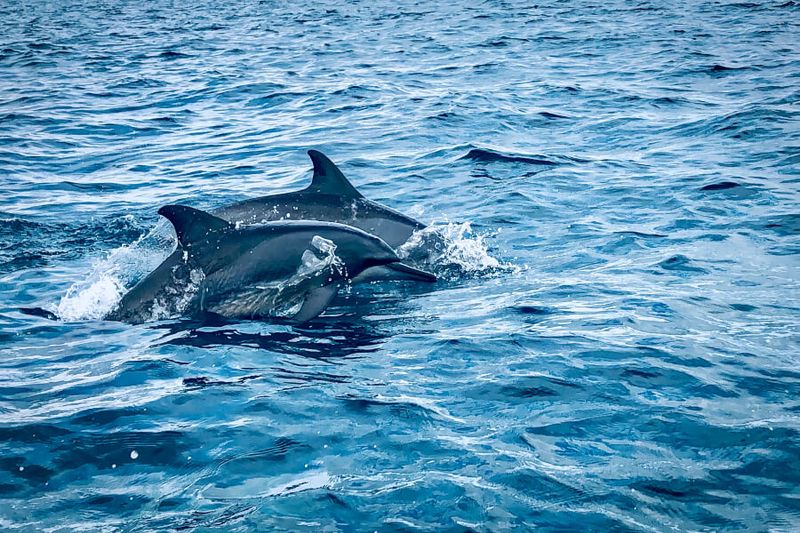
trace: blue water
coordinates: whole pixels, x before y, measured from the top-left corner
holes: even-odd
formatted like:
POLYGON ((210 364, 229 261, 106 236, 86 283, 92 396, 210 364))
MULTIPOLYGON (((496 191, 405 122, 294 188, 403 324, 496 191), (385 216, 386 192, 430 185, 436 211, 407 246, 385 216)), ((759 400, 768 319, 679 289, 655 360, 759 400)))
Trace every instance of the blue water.
POLYGON ((231 2, 6 2, 0 4, 0 529, 9 531, 303 530, 307 531, 560 530, 623 531, 797 531, 800 527, 800 8, 796 1, 564 2, 399 3, 231 2), (304 188, 310 178, 309 147, 328 153, 366 196, 432 224, 449 244, 434 268, 443 279, 432 288, 390 284, 354 288, 320 319, 301 329, 261 322, 202 324, 176 319, 135 326, 100 320, 122 293, 170 252, 170 230, 155 214, 160 205, 181 202, 208 209, 250 197, 304 188), (45 307, 61 320, 22 314, 20 307, 45 307))

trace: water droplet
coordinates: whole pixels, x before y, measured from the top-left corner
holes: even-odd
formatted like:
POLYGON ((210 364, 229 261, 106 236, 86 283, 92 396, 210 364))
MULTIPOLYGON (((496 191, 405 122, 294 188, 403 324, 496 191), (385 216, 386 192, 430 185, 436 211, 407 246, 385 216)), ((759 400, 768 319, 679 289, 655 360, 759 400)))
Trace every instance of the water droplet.
POLYGON ((24 467, 22 466, 20 466, 19 469, 20 472, 24 471, 24 467))
POLYGON ((112 469, 116 469, 117 465, 116 464, 112 464, 112 469))
POLYGON ((137 459, 139 455, 137 451, 136 450, 132 450, 130 454, 131 459, 137 459))

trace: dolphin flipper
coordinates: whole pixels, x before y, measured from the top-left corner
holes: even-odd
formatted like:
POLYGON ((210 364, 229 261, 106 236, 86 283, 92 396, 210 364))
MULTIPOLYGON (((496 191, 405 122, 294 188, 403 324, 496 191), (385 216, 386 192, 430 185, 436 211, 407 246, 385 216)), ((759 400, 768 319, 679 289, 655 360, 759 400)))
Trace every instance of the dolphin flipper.
POLYGON ((302 323, 310 320, 321 314, 327 307, 337 294, 339 289, 338 284, 332 284, 312 289, 307 294, 301 308, 292 318, 293 322, 302 323))
POLYGON ((308 154, 312 161, 314 169, 311 185, 306 190, 324 194, 358 198, 363 197, 343 174, 339 168, 326 156, 320 152, 315 150, 309 150, 308 154))

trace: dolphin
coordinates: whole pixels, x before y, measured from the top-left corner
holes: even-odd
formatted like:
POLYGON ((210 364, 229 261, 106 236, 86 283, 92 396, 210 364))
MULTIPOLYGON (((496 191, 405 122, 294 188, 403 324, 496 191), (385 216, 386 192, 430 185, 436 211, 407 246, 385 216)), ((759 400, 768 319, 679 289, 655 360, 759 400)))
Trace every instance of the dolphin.
POLYGON ((349 181, 335 164, 318 150, 308 150, 313 166, 312 183, 304 190, 260 197, 235 203, 215 211, 214 215, 234 223, 253 224, 282 219, 315 220, 337 222, 358 228, 379 237, 392 247, 396 248, 406 242, 414 232, 426 228, 424 224, 378 203, 366 199, 349 181))
MULTIPOLYGON (((314 220, 340 223, 360 229, 378 237, 394 249, 406 242, 413 233, 426 227, 421 222, 364 197, 349 181, 340 170, 327 156, 316 150, 308 150, 313 166, 312 183, 303 190, 254 198, 226 206, 211 212, 216 216, 234 224, 257 224, 280 220, 314 220)), ((190 271, 182 260, 180 251, 176 251, 152 272, 126 293, 106 319, 138 322, 151 315, 153 301, 166 302, 170 299, 179 298, 188 282, 190 271)), ((436 276, 401 263, 371 266, 354 279, 353 283, 393 279, 434 282, 436 276)))
POLYGON ((209 312, 229 318, 254 318, 273 315, 276 309, 299 307, 290 320, 300 323, 313 319, 325 310, 342 285, 368 268, 401 262, 392 248, 382 240, 359 229, 336 223, 312 221, 278 221, 256 226, 239 227, 213 215, 187 206, 167 205, 157 212, 173 223, 179 242, 179 250, 187 262, 203 272, 197 291, 188 305, 192 313, 209 312))

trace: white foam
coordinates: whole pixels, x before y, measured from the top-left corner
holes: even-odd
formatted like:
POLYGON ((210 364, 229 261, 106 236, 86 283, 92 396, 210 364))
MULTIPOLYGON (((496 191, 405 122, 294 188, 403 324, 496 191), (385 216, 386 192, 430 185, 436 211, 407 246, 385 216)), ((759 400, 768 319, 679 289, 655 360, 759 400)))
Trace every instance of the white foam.
POLYGON ((124 245, 112 251, 103 259, 94 262, 88 275, 83 279, 72 284, 58 304, 55 313, 64 321, 92 320, 100 319, 113 309, 125 293, 126 289, 152 270, 168 255, 174 246, 174 238, 164 224, 159 224, 152 230, 129 245, 124 245))
POLYGON ((62 320, 70 321, 100 319, 118 302, 124 293, 124 287, 117 278, 105 273, 96 273, 92 280, 73 284, 59 302, 56 313, 62 320))
POLYGON ((485 236, 472 231, 470 222, 459 223, 438 222, 414 233, 396 252, 401 258, 421 267, 433 270, 437 275, 447 278, 453 278, 465 275, 471 276, 484 274, 499 270, 505 270, 511 267, 499 261, 490 254, 485 236))

